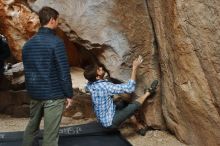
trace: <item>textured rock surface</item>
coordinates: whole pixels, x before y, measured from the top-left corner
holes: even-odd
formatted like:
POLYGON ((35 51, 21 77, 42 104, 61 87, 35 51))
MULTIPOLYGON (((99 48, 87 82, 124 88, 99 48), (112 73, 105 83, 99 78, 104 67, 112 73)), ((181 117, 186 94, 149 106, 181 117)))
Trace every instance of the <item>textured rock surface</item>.
MULTIPOLYGON (((44 5, 48 5, 56 9, 60 12, 61 21, 59 34, 64 40, 67 47, 71 65, 76 66, 81 66, 93 59, 90 50, 110 69, 112 75, 118 79, 125 80, 129 78, 131 62, 137 55, 142 54, 145 60, 139 71, 138 76, 137 95, 142 94, 145 86, 150 84, 154 77, 160 79, 160 88, 156 96, 149 99, 144 105, 142 111, 144 119, 148 125, 158 129, 163 129, 166 127, 182 141, 190 145, 195 145, 200 146, 205 145, 220 146, 220 95, 219 91, 220 69, 220 57, 219 42, 220 30, 218 29, 220 22, 219 14, 220 2, 216 0, 208 1, 202 0, 198 1, 166 0, 147 0, 149 1, 133 0, 128 1, 122 0, 95 0, 91 1, 83 0, 67 0, 63 1, 59 0, 55 2, 52 0, 29 0, 28 3, 33 10, 37 11, 44 5)), ((21 46, 36 30, 39 26, 36 14, 31 12, 28 8, 24 6, 25 2, 20 0, 14 1, 0 0, 0 33, 6 36, 13 51, 18 60, 20 59, 21 46)), ((76 116, 83 116, 83 113, 78 114, 76 110, 76 116)))
POLYGON ((13 91, 0 91, 0 113, 3 113, 12 115, 14 117, 28 117, 29 113, 29 97, 26 91, 21 91, 23 90, 15 92, 13 91))
POLYGON ((4 74, 6 78, 9 83, 6 83, 10 85, 9 87, 11 87, 7 90, 11 89, 16 90, 24 90, 25 88, 25 81, 24 74, 23 70, 24 72, 23 64, 24 63, 21 62, 17 63, 11 66, 11 68, 7 70, 5 70, 4 74))
POLYGON ((1 17, 0 26, 0 33, 6 36, 13 54, 17 59, 21 61, 21 49, 23 45, 26 41, 28 39, 36 32, 39 26, 39 20, 36 14, 33 12, 26 6, 22 4, 22 1, 8 0, 0 0, 0 19, 1 17))
POLYGON ((163 111, 167 126, 180 139, 188 144, 201 146, 202 145, 220 145, 220 106, 219 102, 220 98, 219 83, 219 62, 220 64, 219 55, 219 42, 220 32, 218 28, 220 22, 219 15, 220 1, 199 1, 149 0, 148 5, 155 29, 159 52, 161 68, 161 77, 162 99, 163 111))
POLYGON ((126 79, 129 77, 130 73, 129 71, 124 71, 123 66, 128 69, 130 69, 126 66, 130 65, 131 61, 132 55, 138 54, 138 50, 142 51, 143 55, 147 55, 147 47, 148 49, 148 54, 151 47, 151 39, 147 40, 151 35, 151 26, 147 22, 144 6, 144 2, 135 2, 135 1, 128 3, 126 2, 102 0, 88 1, 84 0, 78 1, 67 0, 65 1, 58 0, 55 4, 53 0, 44 1, 42 0, 38 0, 33 2, 29 2, 30 6, 37 12, 42 6, 50 6, 58 10, 64 23, 68 23, 69 27, 62 25, 60 26, 66 34, 73 29, 79 36, 85 40, 95 43, 100 44, 105 44, 111 46, 104 53, 100 58, 108 67, 111 71, 112 75, 118 77, 118 76, 123 77, 126 79), (124 4, 125 2, 127 6, 125 8, 124 4), (140 9, 137 13, 136 9, 140 9), (149 30, 147 29, 149 26, 149 30))

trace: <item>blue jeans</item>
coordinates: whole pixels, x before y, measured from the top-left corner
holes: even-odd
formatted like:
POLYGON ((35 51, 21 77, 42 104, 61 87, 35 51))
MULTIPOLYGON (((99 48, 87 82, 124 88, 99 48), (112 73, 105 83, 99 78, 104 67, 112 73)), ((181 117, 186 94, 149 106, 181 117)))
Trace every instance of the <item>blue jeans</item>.
POLYGON ((134 114, 141 106, 141 104, 139 102, 135 101, 134 101, 131 103, 126 105, 126 103, 122 103, 116 104, 116 110, 115 114, 113 118, 112 125, 108 128, 116 128, 123 122, 127 119, 134 115, 134 114))

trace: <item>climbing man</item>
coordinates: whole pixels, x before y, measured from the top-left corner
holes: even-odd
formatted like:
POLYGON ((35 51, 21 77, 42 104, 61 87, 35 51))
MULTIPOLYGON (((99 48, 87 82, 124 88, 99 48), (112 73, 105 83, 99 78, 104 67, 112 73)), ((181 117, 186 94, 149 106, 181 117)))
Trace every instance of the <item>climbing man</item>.
POLYGON ((119 84, 115 84, 109 81, 104 80, 105 71, 104 70, 102 65, 95 65, 87 67, 84 72, 84 76, 88 81, 86 88, 91 94, 92 98, 93 106, 96 116, 98 120, 102 125, 103 126, 109 128, 118 128, 119 125, 124 121, 134 115, 134 114, 141 106, 150 94, 155 93, 158 83, 157 79, 153 81, 150 88, 141 96, 131 103, 126 106, 126 107, 118 109, 113 101, 112 96, 116 94, 129 93, 131 93, 135 91, 136 79, 136 74, 138 66, 142 63, 143 59, 140 55, 138 58, 133 61, 132 73, 131 76, 130 80, 126 83, 119 84))

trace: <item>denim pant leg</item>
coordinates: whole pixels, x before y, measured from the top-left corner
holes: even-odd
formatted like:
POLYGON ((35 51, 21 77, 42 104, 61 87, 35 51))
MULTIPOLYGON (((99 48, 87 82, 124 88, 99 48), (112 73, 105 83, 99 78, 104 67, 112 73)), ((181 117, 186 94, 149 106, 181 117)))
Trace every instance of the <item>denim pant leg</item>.
POLYGON ((23 138, 23 142, 22 146, 33 146, 34 139, 35 139, 37 135, 38 135, 40 122, 42 118, 43 110, 43 105, 42 101, 35 100, 31 100, 30 103, 30 119, 28 124, 25 130, 23 138))
POLYGON ((64 109, 64 103, 65 99, 58 99, 56 100, 51 100, 45 101, 44 108, 44 129, 43 138, 43 142, 42 146, 58 146, 59 133, 58 135, 61 120, 63 111, 64 109))
POLYGON ((109 127, 112 128, 116 128, 123 122, 127 119, 131 117, 141 106, 141 104, 139 102, 135 101, 129 104, 128 105, 128 106, 120 110, 116 111, 116 112, 113 118, 112 124, 113 125, 109 127))

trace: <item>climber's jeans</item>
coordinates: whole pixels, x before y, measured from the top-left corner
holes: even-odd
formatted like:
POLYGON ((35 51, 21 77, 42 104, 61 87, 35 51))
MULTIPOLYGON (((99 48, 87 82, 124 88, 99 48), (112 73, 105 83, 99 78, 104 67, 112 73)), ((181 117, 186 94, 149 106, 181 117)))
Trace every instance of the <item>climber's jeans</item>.
POLYGON ((119 125, 127 119, 134 115, 137 110, 140 109, 141 105, 139 102, 135 101, 133 101, 133 102, 125 106, 126 107, 121 106, 121 107, 117 109, 117 108, 116 106, 116 111, 114 116, 113 118, 112 125, 109 127, 107 128, 111 128, 113 129, 118 128, 119 125))
POLYGON ((65 99, 47 100, 34 100, 32 99, 30 103, 30 120, 28 124, 24 133, 23 142, 22 146, 32 146, 34 143, 35 139, 38 135, 40 122, 43 116, 44 116, 44 126, 43 139, 42 146, 58 146, 58 141, 59 135, 58 133, 63 111, 64 109, 64 103, 65 99))

